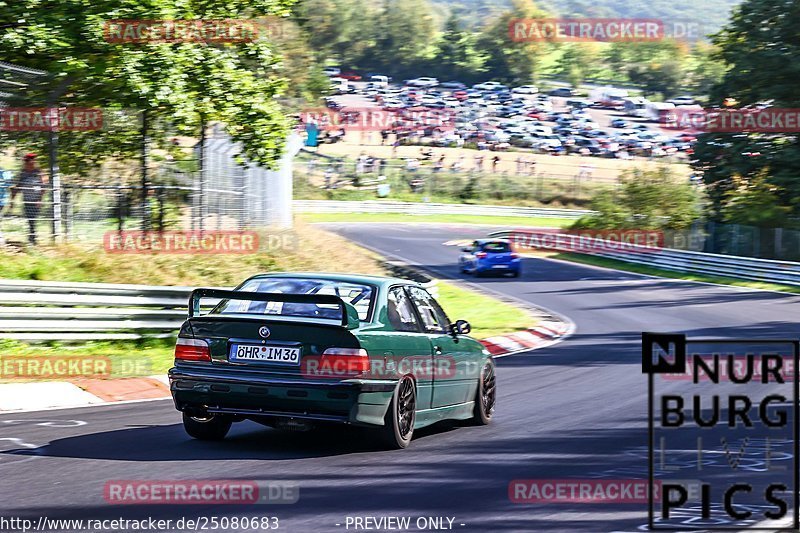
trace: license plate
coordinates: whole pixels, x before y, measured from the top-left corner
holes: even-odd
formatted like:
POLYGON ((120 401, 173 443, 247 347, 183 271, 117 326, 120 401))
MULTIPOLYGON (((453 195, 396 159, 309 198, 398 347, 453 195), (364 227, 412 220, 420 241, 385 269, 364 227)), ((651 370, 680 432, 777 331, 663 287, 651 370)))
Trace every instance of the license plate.
POLYGON ((300 347, 293 347, 270 345, 232 344, 229 353, 229 360, 236 362, 257 361, 290 364, 299 364, 300 360, 301 351, 300 347))
POLYGON ((494 265, 494 268, 509 268, 509 265, 503 264, 499 264, 501 265, 494 265))

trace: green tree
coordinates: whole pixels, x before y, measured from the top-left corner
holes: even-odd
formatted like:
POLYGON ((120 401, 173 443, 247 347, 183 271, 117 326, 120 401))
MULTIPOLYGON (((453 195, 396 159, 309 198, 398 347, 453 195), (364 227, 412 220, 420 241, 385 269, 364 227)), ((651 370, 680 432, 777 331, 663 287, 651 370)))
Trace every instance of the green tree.
POLYGON ((455 16, 451 16, 446 21, 443 34, 439 38, 436 46, 435 61, 438 65, 438 75, 447 78, 453 78, 472 81, 483 71, 483 66, 487 57, 477 49, 473 34, 462 29, 458 20, 455 16))
POLYGON ((421 65, 432 57, 437 28, 432 10, 427 0, 385 0, 382 10, 377 19, 378 34, 374 51, 376 62, 388 72, 404 75, 417 75, 421 65))
POLYGON ((549 54, 553 46, 550 42, 534 41, 515 42, 509 33, 510 22, 516 19, 540 19, 548 17, 548 13, 540 8, 531 0, 512 0, 511 8, 492 21, 482 30, 478 40, 479 48, 484 51, 488 58, 486 62, 486 73, 488 78, 500 80, 516 84, 535 83, 541 74, 541 64, 544 57, 549 54))
POLYGON ((573 87, 578 87, 588 78, 597 76, 601 62, 601 57, 599 52, 599 48, 596 43, 576 43, 563 46, 563 51, 555 66, 557 76, 566 78, 573 87))
POLYGON ((686 74, 683 64, 678 61, 671 60, 660 63, 637 64, 629 69, 628 74, 631 81, 642 85, 642 92, 646 95, 660 94, 665 98, 670 98, 677 95, 682 91, 686 84, 686 74))
POLYGON ((573 229, 684 229, 700 216, 700 199, 695 188, 687 182, 678 180, 667 166, 653 170, 645 170, 638 168, 625 172, 621 177, 621 188, 615 193, 604 191, 599 193, 593 198, 592 207, 597 213, 581 218, 573 225, 573 229))
MULTIPOLYGON (((746 0, 735 11, 729 24, 712 39, 717 49, 711 56, 724 66, 724 74, 720 82, 713 87, 710 95, 711 105, 720 105, 728 97, 738 102, 737 106, 749 106, 762 102, 770 102, 777 108, 800 108, 800 96, 796 89, 800 80, 800 67, 796 60, 800 52, 800 42, 796 36, 797 25, 800 21, 800 5, 796 2, 761 0, 746 0)), ((731 196, 749 190, 745 184, 763 181, 775 196, 780 206, 788 207, 793 216, 800 214, 800 184, 797 179, 800 174, 800 137, 797 133, 761 134, 757 133, 701 134, 696 147, 694 167, 702 172, 712 200, 711 217, 720 221, 731 201, 731 196)))
POLYGON ((752 180, 744 180, 738 179, 734 181, 734 187, 726 193, 722 219, 726 222, 751 226, 770 227, 781 227, 786 225, 790 209, 782 205, 778 188, 768 183, 763 174, 752 180))
POLYGON ((379 9, 375 7, 375 3, 364 0, 305 0, 299 2, 295 12, 295 18, 306 33, 309 46, 322 62, 330 60, 349 68, 355 68, 374 53, 375 37, 380 32, 379 9))
POLYGON ((720 83, 725 73, 725 68, 724 64, 716 58, 717 52, 717 48, 712 44, 701 41, 695 44, 690 55, 690 59, 691 67, 689 73, 689 86, 693 94, 702 95, 708 95, 716 85, 720 83))
MULTIPOLYGON (((104 34, 105 22, 117 19, 251 19, 264 16, 288 15, 292 0, 131 0, 123 5, 111 0, 69 0, 44 4, 36 0, 17 0, 0 4, 6 18, 17 23, 0 27, 0 53, 5 61, 53 73, 51 83, 37 92, 27 93, 27 106, 48 106, 46 95, 59 83, 65 89, 57 101, 61 105, 130 110, 146 114, 150 134, 156 139, 175 131, 198 133, 198 125, 205 120, 223 120, 231 126, 234 137, 244 143, 244 151, 255 161, 270 164, 280 153, 288 124, 273 98, 283 86, 279 56, 268 38, 260 38, 247 42, 220 44, 190 43, 152 43, 138 44, 109 42, 104 34)), ((138 134, 105 132, 63 135, 60 141, 65 147, 60 162, 65 173, 73 169, 81 171, 110 157, 118 158, 134 155, 141 143, 138 134), (78 146, 86 143, 83 157, 78 146), (78 155, 78 159, 70 159, 70 154, 78 155)))

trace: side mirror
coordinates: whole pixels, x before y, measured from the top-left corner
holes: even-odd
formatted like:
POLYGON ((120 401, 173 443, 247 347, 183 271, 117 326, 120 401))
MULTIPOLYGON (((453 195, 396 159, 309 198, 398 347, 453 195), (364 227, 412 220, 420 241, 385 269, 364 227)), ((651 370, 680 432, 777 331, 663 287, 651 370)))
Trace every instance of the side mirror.
POLYGON ((454 335, 468 335, 471 331, 471 327, 469 323, 465 320, 457 320, 451 327, 454 335))

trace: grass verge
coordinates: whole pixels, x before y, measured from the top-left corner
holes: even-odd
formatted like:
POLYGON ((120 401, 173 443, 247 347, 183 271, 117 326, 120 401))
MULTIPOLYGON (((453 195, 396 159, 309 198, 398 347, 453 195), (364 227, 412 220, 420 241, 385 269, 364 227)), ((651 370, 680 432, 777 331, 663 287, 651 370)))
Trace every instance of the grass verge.
POLYGON ((491 216, 453 215, 409 215, 398 213, 376 214, 370 213, 305 213, 300 216, 304 222, 311 223, 325 222, 402 223, 441 223, 464 224, 478 224, 494 226, 541 227, 565 227, 573 222, 572 220, 540 217, 513 217, 491 216))
MULTIPOLYGON (((378 256, 335 235, 306 224, 298 224, 296 230, 297 246, 280 253, 229 256, 221 255, 202 256, 154 254, 116 256, 95 248, 75 245, 45 248, 27 253, 0 252, 0 278, 202 286, 231 286, 256 273, 282 270, 344 272, 386 275, 378 256)), ((18 341, 0 339, 0 381, 17 382, 26 380, 9 376, 19 375, 9 358, 35 357, 86 358, 103 366, 104 370, 98 377, 110 378, 164 374, 173 362, 174 339, 144 339, 137 341, 98 341, 79 343, 48 342, 31 344, 18 341)), ((467 319, 473 327, 472 336, 479 338, 526 329, 535 324, 535 320, 527 311, 485 295, 442 282, 438 285, 439 300, 452 320, 467 319)), ((48 378, 56 380, 66 378, 53 376, 48 378)))
POLYGON ((246 255, 214 254, 195 255, 154 253, 126 254, 107 253, 100 244, 81 244, 43 247, 23 253, 8 251, 0 252, 0 278, 63 281, 120 283, 180 286, 234 286, 252 275, 264 272, 295 271, 357 272, 365 274, 380 274, 384 272, 375 255, 338 236, 306 224, 298 223, 292 233, 291 244, 285 247, 246 255))
POLYGON ((713 276, 698 274, 684 273, 630 263, 618 260, 579 254, 562 253, 560 254, 549 254, 545 257, 565 260, 578 263, 649 275, 675 279, 719 284, 754 289, 770 290, 791 293, 800 294, 800 287, 787 286, 775 283, 751 281, 719 276, 713 276))
POLYGON ((462 288, 447 282, 439 281, 438 286, 439 293, 438 300, 452 321, 460 319, 467 320, 472 326, 471 336, 479 339, 524 330, 535 325, 536 319, 524 309, 514 306, 478 292, 462 288))
MULTIPOLYGON (((3 369, 1 382, 20 382, 26 379, 9 379, 4 376, 14 375, 14 366, 17 358, 32 357, 87 358, 109 370, 98 377, 111 378, 164 374, 172 366, 173 360, 174 339, 145 339, 138 341, 89 342, 77 344, 56 342, 29 344, 17 341, 0 339, 0 364, 12 365, 3 369)), ((523 330, 535 325, 535 319, 525 310, 477 292, 461 288, 446 282, 438 282, 439 300, 451 320, 463 319, 469 321, 473 328, 471 335, 477 339, 523 330)))
POLYGON ((174 339, 143 339, 136 341, 93 341, 81 343, 67 343, 53 342, 30 344, 14 340, 0 339, 0 363, 2 370, 0 381, 14 383, 34 380, 23 376, 36 376, 35 381, 68 379, 62 375, 64 371, 56 369, 57 375, 51 377, 50 371, 43 364, 36 368, 34 363, 20 367, 23 358, 57 358, 67 360, 74 358, 89 367, 96 376, 85 377, 114 378, 144 376, 163 374, 172 366, 174 345, 174 339))

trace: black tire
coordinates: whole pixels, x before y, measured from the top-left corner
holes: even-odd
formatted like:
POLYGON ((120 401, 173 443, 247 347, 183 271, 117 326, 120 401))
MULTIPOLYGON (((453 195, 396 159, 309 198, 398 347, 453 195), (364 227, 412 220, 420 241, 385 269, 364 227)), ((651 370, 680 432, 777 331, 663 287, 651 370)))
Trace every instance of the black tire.
POLYGON ((201 440, 223 440, 231 428, 232 422, 232 418, 219 415, 209 415, 205 418, 191 416, 183 412, 183 423, 185 430, 191 437, 201 440))
POLYGON ((384 425, 381 431, 381 442, 388 449, 402 449, 408 447, 413 437, 416 406, 416 390, 414 381, 410 377, 406 376, 401 379, 396 387, 385 418, 384 425))
POLYGON ((496 380, 495 367, 493 361, 487 361, 480 373, 476 395, 472 421, 473 425, 488 425, 493 417, 496 401, 496 380))
POLYGON ((512 273, 512 277, 516 278, 520 277, 521 273, 520 271, 516 271, 512 273))

